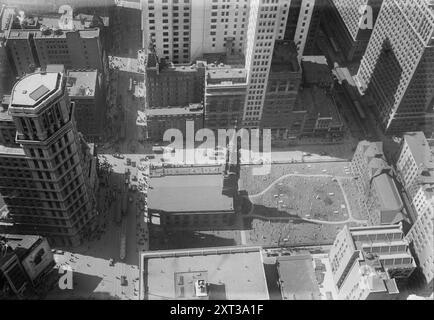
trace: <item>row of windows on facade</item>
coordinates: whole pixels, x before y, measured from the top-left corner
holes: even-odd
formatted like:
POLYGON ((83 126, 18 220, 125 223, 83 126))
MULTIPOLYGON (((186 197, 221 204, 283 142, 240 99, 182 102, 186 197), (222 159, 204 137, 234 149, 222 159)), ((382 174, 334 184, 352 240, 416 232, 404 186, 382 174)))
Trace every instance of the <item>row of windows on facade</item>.
MULTIPOLYGON (((42 209, 47 207, 42 205, 36 209, 34 205, 32 208, 21 208, 17 207, 13 209, 13 216, 33 216, 49 218, 64 219, 72 220, 72 224, 76 223, 79 218, 83 218, 83 214, 87 212, 88 208, 88 203, 85 203, 84 199, 82 196, 74 205, 70 207, 68 211, 64 211, 52 210, 53 206, 50 206, 50 209, 42 209)), ((55 202, 57 209, 61 209, 58 202, 55 202)), ((52 200, 47 203, 52 204, 52 200)))
MULTIPOLYGON (((172 26, 172 30, 177 30, 182 29, 189 30, 190 28, 189 24, 185 24, 184 23, 183 28, 179 28, 181 27, 176 25, 172 26)), ((169 26, 167 25, 163 25, 163 30, 168 30, 169 28, 169 26)), ((155 20, 149 20, 150 25, 151 24, 155 24, 155 20)), ((154 30, 156 28, 152 28, 152 26, 150 26, 150 30, 154 30)), ((155 33, 154 36, 155 38, 155 33)))
MULTIPOLYGON (((51 227, 53 224, 58 225, 66 225, 66 222, 62 220, 50 220, 42 218, 36 217, 24 217, 16 219, 20 222, 29 224, 38 225, 38 231, 44 231, 50 233, 70 233, 74 233, 74 229, 65 228, 51 227)), ((73 221, 72 228, 77 222, 77 228, 79 228, 85 224, 85 221, 89 220, 89 213, 82 217, 78 222, 75 214, 73 221)), ((83 213, 86 212, 84 208, 80 211, 83 213)), ((24 226, 21 227, 24 228, 24 226)))
MULTIPOLYGON (((15 197, 26 198, 38 198, 40 195, 40 193, 44 193, 46 199, 52 199, 59 200, 58 191, 65 198, 75 189, 79 187, 82 183, 80 176, 75 176, 75 180, 68 180, 68 185, 63 185, 62 189, 54 192, 46 191, 42 190, 54 190, 54 184, 50 183, 48 188, 44 182, 40 182, 43 184, 43 189, 36 188, 33 179, 30 184, 29 181, 11 180, 6 180, 5 184, 8 188, 7 193, 15 197), (33 187, 33 191, 26 188, 33 187)), ((80 192, 82 191, 80 187, 80 192)))
POLYGON ((39 211, 42 209, 63 209, 67 210, 71 213, 75 212, 79 207, 85 203, 84 194, 80 194, 80 192, 76 192, 72 195, 65 201, 60 202, 58 199, 58 193, 54 192, 44 192, 38 195, 37 199, 31 199, 24 197, 19 198, 15 197, 8 200, 8 205, 11 210, 15 213, 17 209, 21 208, 24 210, 29 210, 29 208, 34 208, 39 211))

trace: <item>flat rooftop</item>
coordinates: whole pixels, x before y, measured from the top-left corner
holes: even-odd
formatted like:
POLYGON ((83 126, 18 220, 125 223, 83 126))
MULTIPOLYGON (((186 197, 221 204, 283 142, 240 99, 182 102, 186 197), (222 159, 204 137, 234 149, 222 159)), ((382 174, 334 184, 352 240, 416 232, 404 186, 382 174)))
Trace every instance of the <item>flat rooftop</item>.
POLYGON ((93 97, 95 94, 97 82, 98 74, 97 70, 87 71, 71 71, 73 70, 67 72, 67 87, 68 93, 70 97, 93 97))
POLYGON ((25 153, 23 148, 19 147, 6 146, 2 144, 0 144, 0 154, 4 155, 15 156, 25 156, 25 153))
POLYGON ((28 39, 31 34, 35 39, 50 38, 67 38, 67 33, 74 32, 78 32, 81 39, 82 38, 98 38, 100 33, 99 28, 80 30, 59 30, 55 33, 52 29, 45 32, 38 30, 22 30, 18 29, 10 30, 7 39, 28 39))
POLYGON ((20 79, 15 85, 11 94, 11 100, 13 105, 26 106, 30 107, 35 105, 39 101, 53 93, 57 88, 58 84, 59 74, 47 72, 48 73, 35 73, 27 75, 20 79))
MULTIPOLYGON (((419 166, 423 165, 429 170, 433 170, 434 170, 434 162, 434 156, 430 147, 428 141, 423 132, 412 132, 404 135, 404 140, 408 145, 417 165, 419 166)), ((434 171, 432 173, 434 177, 434 171)))
POLYGON ((373 183, 375 190, 380 202, 381 210, 388 211, 400 211, 403 207, 403 203, 395 183, 391 177, 388 174, 384 173, 378 176, 373 179, 373 183))
POLYGON ((311 255, 297 255, 293 256, 282 256, 277 259, 277 265, 280 282, 282 296, 283 300, 321 300, 321 295, 314 268, 314 262, 311 255))
POLYGON ((239 78, 242 79, 246 79, 247 73, 245 69, 241 68, 232 68, 229 66, 225 66, 227 67, 211 68, 207 71, 207 78, 215 81, 218 80, 222 81, 226 81, 239 78))
POLYGON ((335 68, 332 72, 336 77, 339 83, 341 84, 345 81, 347 81, 348 85, 352 87, 356 87, 356 84, 353 77, 350 73, 349 69, 347 68, 341 67, 337 67, 339 68, 335 68))
POLYGON ((234 209, 233 199, 222 194, 223 188, 223 179, 222 175, 187 175, 176 176, 152 177, 150 181, 150 187, 148 191, 148 205, 150 210, 160 210, 175 213, 182 213, 186 212, 191 213, 195 212, 200 213, 212 212, 233 211, 234 209))
POLYGON ((34 15, 32 16, 28 15, 21 19, 19 12, 13 8, 8 9, 14 14, 13 19, 14 17, 13 23, 11 27, 12 30, 21 29, 23 28, 29 30, 38 30, 42 27, 45 27, 53 29, 66 29, 83 30, 94 27, 96 25, 109 26, 109 18, 101 16, 80 13, 71 19, 66 20, 66 24, 61 21, 59 14, 46 13, 34 15), (21 26, 20 20, 24 21, 21 26))
POLYGON ((269 297, 260 247, 219 247, 217 248, 195 249, 187 249, 170 251, 166 250, 142 253, 140 259, 141 299, 153 300, 172 299, 198 299, 194 292, 194 281, 202 279, 208 283, 208 299, 213 300, 268 300, 269 297), (147 290, 142 290, 145 285, 147 290))
POLYGON ((26 235, 6 234, 0 234, 0 238, 2 237, 6 238, 6 242, 8 246, 10 246, 13 251, 21 258, 27 255, 28 250, 29 250, 42 238, 41 236, 33 235, 26 235))
POLYGON ((303 56, 301 63, 303 71, 303 75, 305 82, 309 83, 313 83, 324 82, 331 83, 333 82, 332 73, 327 63, 326 57, 322 56, 303 56))
POLYGON ((12 7, 3 7, 0 11, 2 13, 0 17, 0 31, 4 31, 8 28, 10 23, 13 18, 15 11, 16 10, 12 7))
POLYGON ((5 234, 0 234, 0 237, 4 237, 5 238, 8 245, 14 250, 18 248, 30 249, 38 240, 42 238, 41 236, 33 235, 27 235, 5 234))
POLYGON ((332 118, 331 125, 341 125, 342 123, 338 110, 333 101, 330 97, 326 95, 323 89, 316 87, 311 88, 307 87, 298 93, 298 103, 302 106, 311 114, 316 116, 317 114, 319 118, 332 118))

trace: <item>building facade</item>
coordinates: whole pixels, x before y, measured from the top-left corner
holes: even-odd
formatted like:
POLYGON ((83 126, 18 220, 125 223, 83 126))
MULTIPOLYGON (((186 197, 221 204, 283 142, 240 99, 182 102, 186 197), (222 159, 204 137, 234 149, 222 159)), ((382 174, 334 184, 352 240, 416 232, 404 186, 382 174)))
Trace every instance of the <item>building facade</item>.
POLYGON ((163 141, 163 138, 166 131, 170 129, 177 129, 181 131, 185 138, 187 127, 187 121, 191 121, 194 126, 194 132, 203 128, 204 116, 203 106, 200 104, 191 104, 187 107, 156 108, 146 110, 147 139, 154 141, 163 141))
POLYGON ((3 290, 6 286, 12 294, 8 294, 6 290, 0 293, 0 299, 16 298, 17 297, 21 299, 26 298, 26 295, 33 289, 42 285, 46 275, 50 273, 55 265, 54 257, 47 239, 39 236, 8 234, 0 234, 0 286, 3 290))
POLYGON ((203 99, 205 72, 206 63, 198 62, 193 65, 186 64, 182 65, 175 65, 166 61, 165 59, 160 59, 152 45, 148 51, 148 56, 146 70, 146 95, 147 99, 146 103, 148 108, 161 108, 185 106, 191 103, 202 103, 203 99))
POLYGON ((227 51, 227 40, 231 39, 231 50, 239 54, 244 53, 248 20, 249 0, 230 0, 226 1, 218 0, 187 0, 183 1, 173 0, 164 1, 160 0, 141 0, 142 14, 143 47, 148 47, 150 41, 154 41, 158 55, 176 64, 193 62, 205 54, 221 53, 227 51))
POLYGON ((219 0, 192 0, 191 41, 190 54, 193 62, 204 54, 225 52, 230 49, 232 54, 240 54, 244 53, 247 38, 246 35, 248 23, 249 4, 249 0, 229 0, 225 1, 219 0), (230 48, 228 48, 228 39, 231 39, 230 48))
POLYGON ((404 238, 401 224, 391 226, 349 228, 345 226, 338 234, 329 254, 329 258, 332 270, 333 280, 336 285, 339 299, 346 300, 382 300, 393 299, 399 292, 395 279, 402 278, 406 279, 411 275, 416 266, 415 262, 409 250, 408 243, 404 238))
POLYGON ((6 36, 6 47, 11 66, 18 77, 28 73, 34 72, 37 67, 45 67, 50 64, 63 64, 67 69, 72 68, 88 68, 96 69, 101 72, 105 72, 106 59, 104 50, 102 44, 100 27, 94 25, 92 21, 86 21, 74 18, 70 25, 62 25, 58 16, 25 17, 25 15, 20 17, 16 14, 11 21, 6 36))
POLYGON ((377 142, 361 141, 358 145, 351 161, 350 167, 358 189, 363 196, 363 199, 360 204, 368 215, 370 225, 386 225, 395 224, 407 219, 408 215, 399 191, 396 184, 395 177, 391 168, 386 161, 383 151, 383 142, 377 142))
POLYGON ((434 16, 433 7, 431 1, 425 0, 413 5, 396 0, 384 0, 365 54, 357 74, 356 79, 361 92, 370 95, 375 102, 375 109, 378 115, 380 125, 387 134, 397 134, 417 130, 431 133, 434 127, 434 82, 432 78, 434 74, 434 16))
POLYGON ((383 152, 383 142, 377 142, 361 141, 358 145, 352 159, 350 166, 352 174, 356 181, 359 192, 366 195, 370 188, 370 184, 373 177, 378 174, 389 168, 383 152))
POLYGON ((329 39, 336 42, 345 58, 349 61, 359 61, 363 56, 366 50, 373 28, 369 25, 370 21, 374 27, 383 0, 365 0, 355 1, 350 3, 344 0, 326 0, 323 12, 323 27, 327 34, 329 39), (364 7, 371 8, 363 11, 364 7), (366 14, 366 19, 363 18, 363 14, 366 14), (371 12, 372 16, 368 18, 371 12))
POLYGON ((103 135, 105 115, 104 86, 102 78, 102 74, 98 72, 98 70, 73 69, 67 71, 67 89, 69 97, 75 106, 74 111, 74 115, 76 122, 78 131, 83 134, 87 141, 98 141, 103 135))
POLYGON ((404 134, 400 155, 396 164, 397 169, 403 181, 403 183, 411 199, 414 198, 416 194, 419 190, 421 185, 429 185, 434 186, 434 155, 423 132, 413 132, 404 134))
POLYGON ((418 264, 421 269, 429 288, 432 290, 434 275, 434 255, 433 238, 434 230, 433 226, 434 222, 434 187, 421 186, 414 199, 413 204, 418 215, 417 219, 406 236, 407 240, 412 243, 415 255, 418 259, 418 264))
POLYGON ((234 128, 242 123, 242 119, 247 87, 247 74, 245 69, 241 68, 232 68, 226 65, 225 66, 210 64, 207 67, 205 85, 205 95, 204 99, 205 111, 205 127, 213 130, 234 128))
POLYGON ((191 0, 180 1, 176 0, 141 0, 142 12, 143 47, 148 48, 150 41, 154 42, 158 56, 174 63, 189 63, 191 60, 190 48, 191 36, 191 10, 191 0))
POLYGON ((303 55, 314 55, 319 54, 315 44, 318 34, 320 26, 321 11, 323 6, 323 0, 291 0, 289 5, 288 16, 285 31, 284 39, 287 40, 294 41, 297 47, 299 62, 303 55))
POLYGON ((421 269, 427 283, 432 287, 434 275, 433 248, 434 196, 434 147, 430 145, 423 132, 411 132, 404 135, 400 154, 396 164, 397 169, 415 211, 417 215, 416 220, 407 235, 407 239, 411 241, 421 269))
POLYGON ((288 12, 290 4, 290 0, 250 0, 249 21, 247 35, 247 41, 245 53, 245 66, 248 71, 248 85, 243 117, 243 126, 247 128, 259 128, 262 116, 271 64, 273 48, 276 40, 283 40, 288 16, 288 12))
POLYGON ((91 229, 96 215, 94 191, 96 176, 96 159, 85 142, 78 135, 74 118, 74 106, 70 101, 66 88, 66 77, 63 73, 49 72, 39 72, 24 76, 15 85, 11 94, 8 112, 16 128, 16 138, 14 142, 1 141, 0 156, 0 191, 8 208, 10 217, 14 224, 12 228, 15 233, 36 233, 47 237, 57 245, 78 245, 91 229))
POLYGON ((305 112, 296 110, 296 105, 299 89, 302 79, 302 72, 297 57, 297 50, 293 41, 279 40, 275 43, 268 82, 263 113, 261 121, 261 127, 271 129, 272 136, 276 139, 286 139, 301 132, 305 117, 305 112))

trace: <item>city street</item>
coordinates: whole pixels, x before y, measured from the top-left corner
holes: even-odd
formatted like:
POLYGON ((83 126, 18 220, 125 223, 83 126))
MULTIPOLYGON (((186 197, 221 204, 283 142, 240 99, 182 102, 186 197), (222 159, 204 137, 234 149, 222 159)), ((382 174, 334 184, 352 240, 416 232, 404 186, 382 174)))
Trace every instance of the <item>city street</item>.
MULTIPOLYGON (((81 247, 64 250, 63 254, 54 255, 58 266, 70 266, 73 271, 74 286, 73 290, 55 288, 47 295, 48 299, 93 299, 138 299, 139 253, 149 248, 149 238, 144 207, 146 201, 145 188, 141 191, 127 191, 128 206, 127 213, 122 216, 122 222, 116 221, 120 214, 119 210, 125 184, 125 169, 134 169, 126 164, 127 157, 138 164, 146 151, 149 152, 151 147, 145 148, 138 140, 140 136, 136 124, 138 110, 144 110, 143 70, 143 55, 139 56, 141 44, 140 20, 138 11, 127 9, 118 10, 116 32, 113 41, 114 47, 109 56, 109 93, 107 99, 107 112, 109 120, 106 129, 106 135, 110 140, 98 148, 99 160, 109 168, 107 185, 101 186, 98 195, 99 209, 98 230, 90 241, 86 241, 81 247), (126 235, 125 259, 121 260, 121 235, 126 235), (112 157, 113 152, 127 153, 123 159, 112 157), (127 280, 121 282, 123 276, 127 280)), ((138 181, 146 182, 145 171, 138 171, 138 181)))
MULTIPOLYGON (((121 201, 122 193, 117 191, 116 186, 123 186, 125 168, 127 168, 126 159, 118 159, 108 155, 100 156, 102 161, 106 160, 114 168, 108 179, 110 188, 101 188, 99 194, 99 203, 100 207, 98 219, 98 223, 100 232, 96 232, 95 237, 78 248, 64 249, 64 254, 55 254, 57 266, 69 266, 73 270, 74 286, 73 291, 56 289, 50 292, 47 298, 61 299, 66 298, 95 298, 105 295, 110 298, 125 299, 137 299, 138 281, 139 252, 149 249, 149 234, 146 221, 145 211, 140 209, 141 205, 139 203, 144 201, 146 192, 128 192, 128 197, 132 200, 129 204, 127 212, 122 218, 126 228, 126 255, 125 260, 120 260, 122 223, 116 223, 117 208, 116 203, 121 201), (126 277, 127 285, 121 285, 121 279, 122 275, 126 277), (115 266, 109 266, 112 258, 115 266), (111 197, 115 194, 116 198, 111 197)), ((140 171, 140 180, 145 177, 147 171, 140 171)), ((133 161, 140 162, 137 157, 133 161)))

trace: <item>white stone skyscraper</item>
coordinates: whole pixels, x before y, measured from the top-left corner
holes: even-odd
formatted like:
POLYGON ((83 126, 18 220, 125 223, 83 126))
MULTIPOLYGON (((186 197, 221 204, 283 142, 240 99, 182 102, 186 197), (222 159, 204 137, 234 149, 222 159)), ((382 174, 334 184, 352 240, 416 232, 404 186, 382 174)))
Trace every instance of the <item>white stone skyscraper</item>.
POLYGON ((363 58, 356 78, 361 92, 370 94, 376 105, 376 110, 383 130, 388 134, 396 134, 408 131, 420 130, 431 133, 434 123, 434 10, 434 2, 426 0, 403 1, 395 0, 384 0, 365 54, 363 58))
POLYGON ((248 73, 248 85, 243 118, 243 126, 249 128, 258 128, 261 120, 269 74, 275 40, 282 40, 284 37, 290 0, 250 0, 249 21, 247 35, 247 40, 245 54, 245 67, 248 73))

